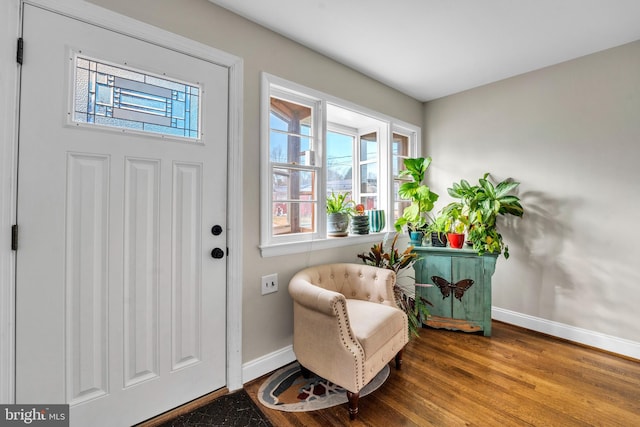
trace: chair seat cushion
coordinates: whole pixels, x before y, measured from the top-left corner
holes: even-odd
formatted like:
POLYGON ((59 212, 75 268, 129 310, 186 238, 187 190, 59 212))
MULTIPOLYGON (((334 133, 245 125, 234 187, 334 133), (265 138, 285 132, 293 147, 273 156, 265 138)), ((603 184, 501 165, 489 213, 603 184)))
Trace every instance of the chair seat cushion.
POLYGON ((347 299, 346 303, 350 326, 363 348, 365 353, 365 359, 367 359, 391 341, 392 337, 399 333, 404 332, 405 325, 403 312, 397 308, 372 302, 353 299, 347 299))

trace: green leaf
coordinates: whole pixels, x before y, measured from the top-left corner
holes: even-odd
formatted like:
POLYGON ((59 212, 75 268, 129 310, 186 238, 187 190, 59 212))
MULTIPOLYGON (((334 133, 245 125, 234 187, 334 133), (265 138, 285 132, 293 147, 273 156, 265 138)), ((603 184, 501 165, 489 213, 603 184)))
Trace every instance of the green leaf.
POLYGON ((480 179, 479 182, 481 186, 489 198, 496 198, 495 193, 496 195, 495 189, 492 183, 489 181, 485 179, 480 179))
POLYGON ((497 185, 496 190, 496 196, 497 198, 501 198, 519 186, 520 182, 508 181, 502 181, 497 185))
POLYGON ((402 184, 399 188, 398 193, 402 199, 411 200, 414 198, 416 193, 420 187, 420 184, 414 181, 415 182, 406 182, 402 184))

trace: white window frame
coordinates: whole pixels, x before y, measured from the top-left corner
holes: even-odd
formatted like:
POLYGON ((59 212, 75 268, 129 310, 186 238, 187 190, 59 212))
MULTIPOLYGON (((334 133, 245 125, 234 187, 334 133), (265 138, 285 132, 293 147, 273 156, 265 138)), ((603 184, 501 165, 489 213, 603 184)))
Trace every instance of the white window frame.
MULTIPOLYGON (((394 207, 392 156, 392 136, 394 132, 409 136, 409 152, 412 157, 419 157, 421 128, 386 115, 270 74, 263 71, 261 80, 260 125, 260 173, 261 239, 259 248, 263 257, 277 256, 379 241, 385 233, 394 231, 393 224, 393 205, 394 207), (387 214, 386 228, 379 233, 337 238, 326 238, 326 217, 324 209, 326 205, 326 163, 324 147, 327 129, 340 130, 340 124, 327 122, 327 104, 365 116, 379 122, 380 126, 357 130, 355 144, 359 145, 359 136, 370 131, 378 132, 379 147, 378 154, 378 209, 384 209, 387 214), (270 100, 272 95, 314 106, 314 126, 319 132, 316 139, 316 163, 319 167, 317 178, 316 232, 306 233, 272 236, 272 168, 269 149, 270 123, 270 100)), ((355 180, 359 173, 359 147, 354 152, 354 166, 358 166, 358 171, 353 170, 353 186, 360 186, 359 180, 355 180)))
MULTIPOLYGON (((415 147, 416 142, 420 137, 420 129, 410 126, 402 125, 398 123, 394 123, 391 128, 391 131, 389 135, 390 142, 388 147, 389 151, 388 155, 390 160, 387 165, 388 167, 388 175, 391 181, 391 187, 388 211, 387 212, 387 222, 391 222, 392 227, 394 221, 393 214, 395 206, 395 202, 401 200, 401 199, 396 200, 393 186, 398 177, 393 174, 393 134, 399 134, 407 137, 409 141, 409 148, 407 158, 416 157, 420 157, 421 153, 420 146, 415 147)), ((399 181, 401 182, 406 180, 406 177, 405 180, 401 179, 399 181)), ((401 211, 399 215, 403 215, 401 211)))

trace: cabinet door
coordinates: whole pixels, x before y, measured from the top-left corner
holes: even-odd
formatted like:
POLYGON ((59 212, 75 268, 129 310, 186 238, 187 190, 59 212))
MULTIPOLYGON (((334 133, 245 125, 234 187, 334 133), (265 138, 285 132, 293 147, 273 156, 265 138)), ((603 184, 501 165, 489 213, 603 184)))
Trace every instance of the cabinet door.
POLYGON ((464 293, 460 300, 451 295, 450 300, 452 304, 452 318, 469 320, 472 324, 482 325, 485 309, 485 296, 483 278, 483 258, 475 256, 473 257, 455 257, 451 258, 451 283, 456 284, 465 279, 470 279, 475 282, 464 293))
POLYGON ((452 261, 452 257, 448 256, 437 256, 427 255, 420 262, 416 264, 416 278, 419 284, 430 285, 427 287, 417 287, 418 294, 422 296, 434 305, 427 308, 432 316, 445 317, 449 318, 453 316, 450 298, 443 298, 443 295, 439 288, 433 283, 432 276, 439 276, 451 282, 452 261))

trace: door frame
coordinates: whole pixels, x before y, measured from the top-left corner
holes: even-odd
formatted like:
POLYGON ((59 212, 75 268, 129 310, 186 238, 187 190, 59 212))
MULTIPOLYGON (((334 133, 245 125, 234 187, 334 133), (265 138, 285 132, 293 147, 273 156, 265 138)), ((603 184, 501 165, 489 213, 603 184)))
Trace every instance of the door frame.
MULTIPOLYGON (((10 0, 0 2, 0 27, 5 26, 0 35, 0 57, 15 58, 17 39, 22 32, 22 4, 29 4, 55 12, 135 38, 197 57, 228 68, 229 72, 228 146, 227 155, 227 244, 230 253, 227 258, 226 305, 226 386, 231 392, 242 388, 242 252, 242 190, 243 168, 242 158, 243 94, 243 59, 201 43, 85 2, 84 0, 57 0, 55 4, 50 4, 48 0, 10 0)), ((11 226, 16 223, 17 201, 18 138, 20 71, 17 62, 0 61, 0 92, 12 95, 0 98, 0 404, 10 404, 15 402, 15 292, 16 281, 15 266, 16 253, 10 249, 11 226)), ((24 47, 28 50, 28 40, 24 47)))

